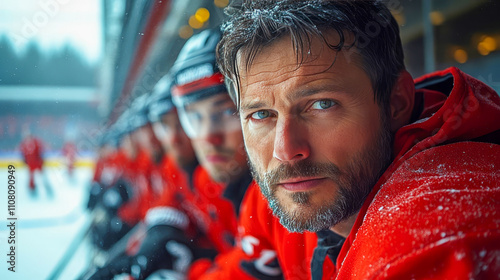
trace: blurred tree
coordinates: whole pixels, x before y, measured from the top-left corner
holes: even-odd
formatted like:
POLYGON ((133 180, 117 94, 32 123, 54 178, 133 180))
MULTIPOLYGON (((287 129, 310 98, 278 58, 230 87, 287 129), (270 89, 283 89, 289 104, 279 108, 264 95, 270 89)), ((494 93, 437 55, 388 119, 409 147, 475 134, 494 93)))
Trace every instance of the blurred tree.
POLYGON ((0 84, 14 84, 19 82, 20 71, 19 66, 19 59, 17 56, 13 46, 6 36, 1 35, 0 38, 0 84))
POLYGON ((76 49, 69 45, 65 45, 61 48, 48 53, 41 50, 37 42, 33 41, 29 42, 23 55, 17 54, 9 40, 4 36, 0 36, 0 85, 39 85, 62 86, 94 86, 97 67, 88 63, 76 49))
POLYGON ((39 84, 39 74, 41 69, 39 68, 42 58, 39 45, 34 41, 29 41, 26 52, 20 59, 19 67, 22 74, 19 78, 20 84, 24 84, 31 85, 39 84))

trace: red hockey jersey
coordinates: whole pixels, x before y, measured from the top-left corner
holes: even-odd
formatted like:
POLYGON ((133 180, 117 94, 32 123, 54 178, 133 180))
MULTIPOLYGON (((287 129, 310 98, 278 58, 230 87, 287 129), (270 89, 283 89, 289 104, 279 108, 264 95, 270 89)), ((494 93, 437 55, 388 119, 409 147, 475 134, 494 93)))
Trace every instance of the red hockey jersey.
POLYGON ((122 205, 118 211, 119 217, 130 225, 134 225, 143 218, 144 214, 150 206, 150 203, 153 199, 153 195, 151 185, 151 172, 153 168, 152 162, 147 152, 143 150, 139 150, 137 157, 130 162, 130 166, 126 167, 122 176, 131 183, 132 189, 132 195, 129 201, 122 205))
POLYGON ((145 218, 146 224, 152 224, 157 220, 175 216, 176 218, 171 220, 180 223, 173 226, 183 229, 190 238, 192 238, 195 246, 205 248, 213 248, 220 252, 225 252, 232 248, 234 244, 233 242, 237 231, 237 223, 236 212, 231 202, 227 199, 223 197, 225 186, 213 181, 205 170, 200 165, 196 168, 193 174, 193 187, 189 187, 189 181, 186 174, 178 169, 173 162, 170 162, 170 166, 166 180, 170 191, 165 191, 161 198, 155 202, 155 206, 148 211, 145 218))
POLYGON ((22 141, 20 145, 20 150, 24 158, 25 163, 27 164, 30 169, 38 169, 42 168, 43 162, 42 154, 43 150, 42 142, 37 138, 33 137, 29 137, 22 141))
POLYGON ((229 252, 219 255, 213 263, 208 260, 200 260, 194 263, 190 270, 188 279, 213 279, 284 279, 308 279, 310 272, 310 266, 313 250, 317 242, 317 237, 315 233, 307 232, 303 234, 288 232, 272 214, 267 202, 256 183, 251 184, 242 202, 239 221, 237 245, 229 252))
MULTIPOLYGON (((194 191, 195 193, 194 199, 188 210, 195 219, 197 228, 201 229, 211 243, 218 252, 224 252, 228 251, 233 247, 237 229, 237 216, 236 211, 230 200, 226 199, 223 195, 226 186, 212 180, 207 172, 200 166, 195 171, 193 178, 194 191)), ((248 186, 241 186, 246 188, 248 186)))

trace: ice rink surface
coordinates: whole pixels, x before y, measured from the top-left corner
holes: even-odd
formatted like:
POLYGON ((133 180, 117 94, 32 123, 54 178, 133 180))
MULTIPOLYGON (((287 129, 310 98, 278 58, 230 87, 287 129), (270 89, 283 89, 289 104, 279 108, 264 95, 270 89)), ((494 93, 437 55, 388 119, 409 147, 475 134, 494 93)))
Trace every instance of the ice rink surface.
POLYGON ((90 247, 87 240, 78 240, 77 236, 84 232, 89 220, 89 216, 85 209, 87 201, 89 184, 92 174, 92 169, 84 167, 75 169, 73 177, 69 177, 65 167, 45 167, 43 176, 39 173, 35 180, 37 188, 35 193, 30 193, 28 187, 29 178, 27 169, 23 167, 15 168, 16 192, 15 215, 16 219, 15 242, 15 272, 9 271, 9 254, 11 244, 8 243, 11 232, 8 226, 12 220, 8 220, 8 168, 0 168, 0 279, 5 280, 30 279, 76 279, 87 266, 91 257, 90 247), (57 278, 51 278, 56 267, 66 253, 71 243, 80 244, 65 268, 57 278))

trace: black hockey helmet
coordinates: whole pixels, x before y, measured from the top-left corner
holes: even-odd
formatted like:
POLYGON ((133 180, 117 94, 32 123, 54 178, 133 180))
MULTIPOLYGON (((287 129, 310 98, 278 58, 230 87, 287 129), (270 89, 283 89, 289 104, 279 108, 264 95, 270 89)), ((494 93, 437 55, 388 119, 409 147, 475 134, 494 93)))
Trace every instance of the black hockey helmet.
POLYGON ((208 29, 190 38, 186 43, 179 54, 171 70, 173 78, 173 83, 172 94, 174 103, 177 107, 181 107, 195 101, 209 97, 215 94, 224 93, 228 93, 224 84, 224 77, 220 72, 216 63, 216 46, 220 40, 221 34, 220 29, 208 29))
POLYGON ((149 101, 150 103, 149 95, 145 94, 134 99, 128 111, 129 117, 128 121, 130 126, 131 132, 149 123, 148 115, 149 111, 149 101))
POLYGON ((174 85, 172 88, 172 99, 178 111, 179 119, 186 134, 192 139, 204 137, 210 134, 230 132, 241 130, 241 125, 239 119, 235 113, 236 108, 229 97, 224 81, 224 77, 220 72, 216 63, 216 47, 221 37, 221 33, 219 29, 207 29, 189 39, 185 44, 171 70, 174 78, 174 85), (225 98, 221 95, 226 95, 229 102, 220 102, 225 98), (212 99, 214 97, 212 101, 205 103, 208 99, 212 99))
POLYGON ((154 87, 150 97, 148 117, 150 122, 154 123, 160 121, 161 116, 170 112, 174 107, 171 94, 172 78, 168 73, 160 79, 154 87))

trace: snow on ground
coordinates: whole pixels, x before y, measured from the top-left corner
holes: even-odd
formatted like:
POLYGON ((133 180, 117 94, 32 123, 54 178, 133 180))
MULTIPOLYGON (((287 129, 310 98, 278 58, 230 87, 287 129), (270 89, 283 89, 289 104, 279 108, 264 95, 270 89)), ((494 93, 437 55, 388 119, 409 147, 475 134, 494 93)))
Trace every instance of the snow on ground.
MULTIPOLYGON (((12 280, 21 279, 48 279, 76 236, 80 235, 90 220, 85 208, 88 192, 88 187, 93 171, 89 168, 83 167, 75 169, 74 178, 69 178, 66 170, 62 167, 49 167, 44 170, 44 177, 40 173, 36 178, 37 190, 34 195, 30 194, 28 187, 28 170, 22 166, 15 169, 16 185, 16 205, 15 214, 17 218, 16 225, 16 255, 15 272, 9 271, 8 254, 10 250, 8 220, 8 168, 0 168, 0 279, 12 280)), ((87 265, 90 259, 90 250, 87 241, 80 240, 75 241, 81 244, 62 273, 56 279, 76 279, 87 265)))

